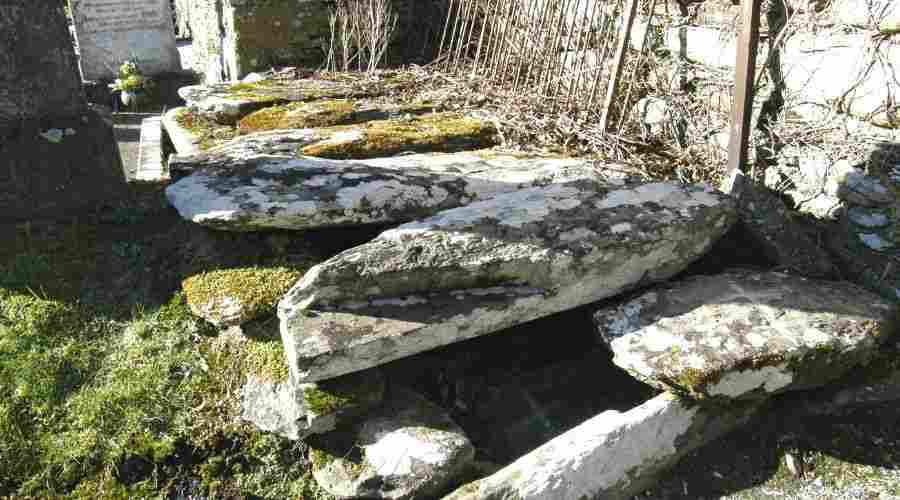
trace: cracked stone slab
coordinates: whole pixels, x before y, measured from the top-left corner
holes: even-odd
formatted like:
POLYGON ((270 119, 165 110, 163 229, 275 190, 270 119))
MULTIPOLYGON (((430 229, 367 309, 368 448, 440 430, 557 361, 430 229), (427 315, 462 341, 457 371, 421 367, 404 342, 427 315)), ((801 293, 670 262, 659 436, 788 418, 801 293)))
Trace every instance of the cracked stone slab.
POLYGON ((169 186, 166 191, 166 197, 184 219, 216 229, 235 231, 256 231, 270 229, 302 230, 319 227, 329 227, 409 221, 441 211, 525 188, 579 179, 621 179, 620 173, 585 160, 554 158, 519 158, 468 153, 451 154, 421 154, 379 159, 347 161, 262 155, 234 157, 217 164, 209 164, 169 186))
POLYGON ((654 479, 686 454, 747 421, 758 409, 752 404, 737 404, 726 407, 695 405, 664 393, 626 412, 606 411, 546 443, 490 476, 462 486, 443 500, 525 499, 534 500, 579 500, 587 498, 601 498, 605 500, 623 500, 631 498, 651 485, 654 479))
POLYGON ((232 82, 182 87, 178 92, 179 96, 186 101, 187 106, 215 121, 224 124, 234 124, 242 117, 256 110, 279 104, 327 99, 370 97, 385 94, 410 84, 409 80, 400 78, 396 79, 386 78, 378 80, 368 80, 362 78, 345 80, 301 79, 271 79, 253 83, 232 82))
POLYGON ((315 381, 375 366, 433 348, 482 335, 609 297, 635 286, 667 279, 704 254, 730 227, 736 218, 733 200, 702 185, 683 187, 667 182, 618 186, 582 180, 517 191, 451 210, 386 231, 370 242, 350 249, 310 269, 278 305, 282 338, 292 375, 297 381, 315 381))
POLYGON ((877 296, 851 283, 813 280, 777 273, 733 271, 715 276, 702 276, 663 286, 618 306, 598 311, 595 316, 600 335, 614 353, 614 363, 645 383, 695 398, 764 398, 776 393, 819 387, 871 359, 884 339, 894 335, 895 309, 877 296))
POLYGON ((241 389, 241 419, 251 423, 261 430, 274 433, 292 440, 303 439, 314 434, 320 434, 332 431, 342 422, 364 414, 382 403, 385 390, 385 380, 380 371, 372 370, 317 383, 295 384, 290 381, 275 382, 250 375, 241 389))
POLYGON ((360 498, 402 499, 431 498, 438 494, 452 481, 457 479, 474 458, 475 449, 463 430, 440 408, 414 392, 397 387, 385 402, 383 407, 366 417, 364 421, 347 430, 342 429, 311 442, 312 473, 318 484, 335 497, 343 499, 360 498))

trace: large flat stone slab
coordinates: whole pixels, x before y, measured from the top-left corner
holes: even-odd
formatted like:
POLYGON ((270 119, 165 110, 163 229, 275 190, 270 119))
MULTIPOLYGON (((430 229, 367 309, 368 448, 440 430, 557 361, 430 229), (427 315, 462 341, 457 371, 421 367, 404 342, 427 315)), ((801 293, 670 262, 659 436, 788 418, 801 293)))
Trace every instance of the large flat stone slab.
POLYGON ((704 253, 736 220, 733 200, 702 185, 685 187, 664 183, 618 186, 582 180, 518 191, 444 212, 385 232, 371 242, 352 248, 313 268, 280 302, 281 333, 292 374, 298 381, 315 381, 367 368, 422 351, 485 334, 615 295, 633 286, 668 279, 704 253))
MULTIPOLYGON (((492 124, 482 119, 458 113, 436 113, 428 115, 367 122, 363 124, 313 128, 277 130, 248 134, 210 147, 203 153, 175 160, 179 169, 194 170, 207 166, 215 166, 232 161, 236 158, 251 158, 258 155, 309 156, 336 159, 358 159, 386 157, 401 153, 447 152, 478 149, 493 146, 496 140, 496 130, 492 124)), ((215 136, 207 131, 197 130, 194 134, 203 132, 215 136)))
POLYGON ((326 99, 356 98, 382 95, 399 89, 412 83, 411 79, 402 75, 388 75, 380 78, 372 79, 350 77, 332 80, 307 78, 299 79, 278 79, 274 78, 252 83, 236 82, 189 86, 181 88, 178 93, 186 101, 187 106, 213 120, 223 124, 234 124, 242 117, 261 108, 293 102, 302 102, 326 99))
POLYGON ((156 116, 147 118, 141 121, 139 152, 137 166, 134 176, 131 180, 143 182, 163 182, 169 180, 168 169, 165 165, 162 155, 162 117, 156 116))
POLYGON ((626 412, 606 411, 548 442, 492 475, 461 487, 444 498, 450 500, 524 499, 535 500, 579 500, 587 498, 601 498, 605 500, 628 500, 650 485, 654 479, 684 455, 745 422, 757 409, 751 405, 734 405, 727 407, 691 405, 666 393, 626 412))
MULTIPOLYGON (((166 192, 169 201, 185 219, 213 228, 234 231, 252 231, 276 228, 298 230, 313 228, 408 221, 444 210, 520 189, 581 178, 603 179, 617 174, 584 160, 551 158, 519 159, 509 156, 466 154, 415 155, 359 161, 340 161, 267 154, 223 157, 220 163, 203 163, 203 168, 169 186, 166 192)), ((183 171, 176 160, 170 163, 170 169, 183 171)))
POLYGON ((614 363, 649 384, 696 398, 758 398, 785 391, 808 389, 823 385, 871 359, 882 341, 895 333, 895 309, 877 296, 851 283, 813 280, 777 273, 735 271, 716 276, 701 276, 658 288, 620 306, 599 311, 595 317, 601 335, 615 354, 614 363))

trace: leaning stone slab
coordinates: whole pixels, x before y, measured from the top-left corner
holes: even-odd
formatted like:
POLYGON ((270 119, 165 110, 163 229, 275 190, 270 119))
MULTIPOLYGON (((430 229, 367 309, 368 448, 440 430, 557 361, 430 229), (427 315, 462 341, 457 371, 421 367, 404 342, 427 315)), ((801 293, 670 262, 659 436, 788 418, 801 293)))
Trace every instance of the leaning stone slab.
POLYGON ((236 82, 189 86, 179 89, 178 93, 186 101, 187 106, 215 121, 224 124, 234 124, 245 115, 265 107, 293 102, 302 102, 326 99, 341 99, 367 97, 382 95, 410 84, 411 81, 403 76, 391 76, 370 80, 364 78, 335 80, 319 79, 269 79, 253 83, 242 83, 236 82))
POLYGON ((241 419, 250 422, 261 430, 274 433, 292 440, 303 439, 314 434, 320 434, 332 431, 342 422, 361 416, 381 404, 385 390, 385 379, 379 371, 372 370, 317 383, 295 384, 291 381, 275 382, 250 375, 241 390, 241 419))
POLYGON ((677 399, 670 394, 665 393, 624 413, 612 410, 604 412, 548 442, 492 475, 461 487, 443 499, 449 500, 527 499, 532 500, 579 500, 587 498, 601 498, 605 500, 620 500, 629 499, 651 485, 654 479, 684 455, 747 421, 756 411, 756 406, 743 404, 726 407, 696 405, 677 399))
POLYGON ((340 499, 368 498, 397 499, 432 498, 443 491, 452 480, 457 479, 474 457, 474 448, 462 429, 440 408, 410 391, 398 387, 385 403, 383 407, 349 430, 339 430, 314 441, 311 452, 313 477, 326 491, 340 499))
POLYGON ((208 161, 192 163, 189 169, 177 158, 170 162, 171 172, 197 171, 168 187, 165 194, 184 219, 218 229, 236 231, 255 231, 274 228, 300 230, 314 228, 407 221, 511 191, 581 178, 601 179, 612 174, 584 160, 549 158, 517 159, 510 156, 484 156, 470 153, 460 154, 414 155, 358 161, 340 161, 249 153, 245 155, 224 155, 217 161, 206 155, 208 161))
POLYGON ((601 310, 595 316, 601 336, 614 352, 614 363, 648 384, 695 398, 763 398, 775 393, 818 387, 871 360, 883 340, 894 334, 894 308, 878 297, 851 283, 809 280, 784 274, 735 271, 721 275, 697 277, 649 292, 620 306, 601 310))
POLYGON ((375 366, 422 351, 485 334, 612 296, 632 287, 670 278, 704 253, 734 223, 735 211, 732 199, 703 186, 682 187, 667 183, 617 186, 582 180, 519 191, 451 210, 386 231, 367 244, 352 248, 309 270, 279 304, 282 337, 292 375, 299 381, 315 381, 375 366))
POLYGON ((168 111, 163 115, 162 124, 175 149, 177 155, 188 156, 201 152, 202 136, 192 130, 185 124, 184 116, 189 112, 189 108, 183 107, 177 107, 168 111))

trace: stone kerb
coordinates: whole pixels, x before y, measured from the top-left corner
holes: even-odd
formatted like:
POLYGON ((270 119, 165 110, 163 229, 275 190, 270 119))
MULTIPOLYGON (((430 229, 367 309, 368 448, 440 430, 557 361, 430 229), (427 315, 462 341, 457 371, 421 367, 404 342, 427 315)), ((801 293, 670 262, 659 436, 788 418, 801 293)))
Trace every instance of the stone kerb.
POLYGON ((80 52, 82 77, 86 80, 115 79, 120 64, 127 60, 136 62, 145 74, 156 74, 182 70, 176 46, 170 4, 169 0, 72 0, 71 5, 76 31, 76 36, 80 52))

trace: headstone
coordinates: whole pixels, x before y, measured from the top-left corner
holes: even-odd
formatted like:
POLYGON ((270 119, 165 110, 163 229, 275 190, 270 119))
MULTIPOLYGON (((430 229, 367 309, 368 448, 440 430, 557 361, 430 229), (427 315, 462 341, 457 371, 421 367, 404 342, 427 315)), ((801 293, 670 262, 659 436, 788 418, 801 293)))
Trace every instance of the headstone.
POLYGON ((83 92, 61 2, 36 2, 32 0, 4 0, 0 6, 0 94, 0 222, 33 220, 43 218, 73 218, 86 211, 92 212, 104 205, 111 205, 126 195, 124 177, 110 117, 88 107, 83 92))
POLYGON ((4 0, 0 5, 0 69, 0 127, 0 144, 4 137, 23 122, 37 117, 66 116, 78 113, 87 107, 77 73, 75 55, 70 41, 61 2, 35 2, 31 0, 4 0))
POLYGON ((127 60, 135 62, 144 74, 150 75, 181 70, 180 59, 175 42, 174 29, 169 0, 71 0, 71 7, 76 29, 76 36, 79 48, 82 75, 85 80, 115 79, 120 64, 127 60))

